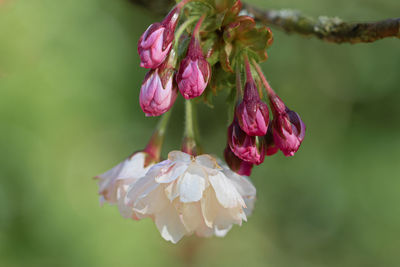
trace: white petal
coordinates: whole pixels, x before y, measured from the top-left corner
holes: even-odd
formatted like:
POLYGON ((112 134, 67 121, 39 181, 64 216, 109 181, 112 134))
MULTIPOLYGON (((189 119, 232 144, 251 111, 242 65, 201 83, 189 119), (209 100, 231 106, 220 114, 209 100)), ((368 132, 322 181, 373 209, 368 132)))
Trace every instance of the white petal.
POLYGON ((177 212, 173 205, 170 202, 165 208, 155 215, 155 223, 161 235, 165 240, 170 241, 175 244, 185 235, 186 231, 184 226, 181 221, 177 212))
POLYGON ((246 216, 241 207, 233 208, 225 208, 221 207, 218 211, 216 218, 214 220, 214 226, 219 228, 220 229, 224 229, 229 227, 233 224, 237 224, 240 225, 242 224, 242 220, 246 221, 247 220, 246 216))
POLYGON ((118 204, 118 209, 122 217, 127 218, 127 219, 134 218, 136 219, 137 218, 134 211, 132 206, 130 205, 126 205, 124 199, 119 199, 118 204))
POLYGON ((214 232, 215 235, 219 237, 223 237, 231 230, 232 226, 231 224, 230 226, 229 226, 225 228, 220 228, 220 229, 217 227, 215 227, 214 232))
POLYGON ((167 197, 170 201, 172 201, 179 196, 179 188, 177 180, 175 180, 167 186, 165 188, 165 193, 167 197))
POLYGON ((217 163, 216 159, 211 156, 206 154, 203 154, 196 157, 196 163, 197 163, 205 167, 212 169, 222 169, 217 163))
POLYGON ((213 226, 214 221, 217 215, 219 208, 218 200, 216 198, 214 190, 210 187, 205 190, 203 194, 203 198, 201 200, 201 206, 202 212, 204 219, 205 224, 210 228, 214 227, 213 226))
POLYGON ((238 224, 240 225, 243 219, 246 220, 246 217, 240 205, 234 208, 224 208, 219 202, 216 197, 214 190, 210 186, 204 193, 204 197, 202 198, 201 203, 202 211, 205 223, 209 227, 215 229, 216 227, 220 230, 229 228, 233 224, 238 224))
POLYGON ((187 169, 189 165, 187 163, 181 162, 177 162, 168 168, 168 169, 163 175, 156 177, 156 181, 159 183, 169 183, 173 181, 183 174, 187 169))
POLYGON ((109 190, 109 187, 112 186, 116 179, 117 179, 118 175, 125 164, 126 160, 120 163, 116 166, 104 173, 95 177, 97 179, 99 179, 99 194, 106 194, 106 191, 109 190))
POLYGON ((127 179, 117 180, 116 186, 118 188, 116 193, 117 199, 118 208, 120 212, 121 215, 126 218, 135 218, 132 205, 129 205, 125 204, 125 197, 130 187, 138 180, 133 178, 131 179, 127 179))
POLYGON ((243 208, 244 211, 246 216, 250 216, 252 214, 255 204, 255 198, 244 198, 245 203, 246 207, 247 208, 243 208))
POLYGON ((248 177, 239 175, 230 170, 225 170, 223 171, 226 176, 233 184, 236 188, 239 193, 244 197, 255 197, 256 195, 256 189, 248 177))
POLYGON ((103 195, 105 200, 106 200, 111 204, 115 204, 118 200, 117 194, 119 185, 118 181, 125 179, 138 179, 144 175, 148 168, 144 168, 145 153, 141 152, 138 152, 115 167, 103 174, 95 178, 100 179, 99 184, 99 194, 103 195))
POLYGON ((226 175, 231 181, 244 200, 246 207, 244 211, 247 216, 251 215, 252 211, 254 207, 254 203, 256 198, 256 189, 248 177, 238 175, 230 170, 223 170, 226 175))
POLYGON ((132 185, 128 189, 124 200, 126 205, 133 205, 134 202, 140 197, 144 197, 149 193, 157 188, 159 185, 152 176, 147 175, 139 179, 132 185))
POLYGON ((203 217, 201 211, 200 203, 198 202, 193 202, 191 203, 183 203, 181 208, 182 216, 182 221, 185 227, 188 232, 192 232, 196 230, 201 223, 203 223, 203 217))
POLYGON ((185 203, 188 202, 194 202, 198 201, 202 198, 203 192, 206 186, 206 182, 205 178, 206 174, 204 172, 201 168, 194 165, 191 165, 183 176, 179 179, 179 187, 180 201, 185 203))
POLYGON ((126 160, 123 167, 118 175, 117 179, 134 178, 139 178, 145 175, 147 170, 150 168, 145 168, 144 166, 146 154, 142 152, 140 152, 135 154, 131 157, 126 160))
POLYGON ((196 234, 197 235, 201 237, 210 237, 215 233, 214 229, 209 227, 203 222, 197 227, 197 228, 195 232, 196 234))
POLYGON ((157 186, 154 190, 145 195, 140 196, 138 199, 136 199, 133 205, 133 210, 137 213, 139 213, 143 215, 152 215, 160 212, 164 209, 165 209, 168 204, 168 201, 165 196, 164 190, 161 186, 157 186))
POLYGON ((222 206, 226 208, 233 208, 239 206, 245 206, 244 202, 241 196, 238 192, 235 187, 232 183, 222 172, 218 172, 218 174, 216 175, 211 175, 209 176, 209 180, 211 184, 215 191, 217 199, 222 206))
POLYGON ((184 162, 189 163, 192 161, 192 156, 188 154, 181 151, 170 151, 168 155, 168 159, 172 161, 180 161, 184 162))
POLYGON ((166 173, 169 169, 169 168, 175 163, 169 160, 165 160, 163 161, 158 163, 154 165, 147 171, 146 175, 156 177, 158 177, 166 173))

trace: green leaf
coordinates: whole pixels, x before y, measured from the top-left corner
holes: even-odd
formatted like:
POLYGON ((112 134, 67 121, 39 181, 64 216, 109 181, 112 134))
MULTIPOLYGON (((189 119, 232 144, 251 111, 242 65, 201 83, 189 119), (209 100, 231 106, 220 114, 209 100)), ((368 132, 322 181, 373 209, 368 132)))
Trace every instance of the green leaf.
POLYGON ((224 43, 221 48, 220 50, 219 57, 221 66, 226 72, 230 72, 232 73, 234 72, 231 65, 231 58, 233 50, 233 45, 230 43, 224 43))
POLYGON ((236 90, 238 90, 234 87, 231 87, 228 95, 226 99, 226 103, 228 107, 228 125, 233 121, 235 109, 236 103, 236 90))
POLYGON ((258 62, 267 60, 267 55, 266 50, 272 43, 273 38, 270 29, 264 26, 258 27, 257 26, 253 18, 246 16, 239 16, 237 20, 226 26, 223 34, 223 38, 225 42, 225 46, 230 46, 227 44, 230 44, 239 52, 227 54, 228 60, 224 57, 225 62, 230 62, 229 66, 232 68, 233 64, 234 58, 241 56, 240 51, 244 49, 255 58, 258 62))
POLYGON ((178 45, 177 55, 178 57, 178 62, 186 56, 186 52, 190 41, 190 36, 186 35, 188 34, 183 34, 181 38, 178 45))

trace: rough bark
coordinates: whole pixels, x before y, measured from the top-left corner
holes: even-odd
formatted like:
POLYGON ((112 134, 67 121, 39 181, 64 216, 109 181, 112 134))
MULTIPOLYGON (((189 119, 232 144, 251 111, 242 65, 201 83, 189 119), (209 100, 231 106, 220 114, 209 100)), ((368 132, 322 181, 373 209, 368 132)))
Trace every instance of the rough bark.
MULTIPOLYGON (((280 29, 288 33, 295 33, 307 36, 313 36, 325 41, 335 43, 365 43, 374 42, 381 39, 391 37, 400 38, 400 18, 395 18, 372 22, 343 22, 340 18, 321 16, 314 18, 304 15, 299 11, 287 9, 281 10, 261 9, 248 4, 244 3, 243 8, 249 15, 255 18, 257 22, 280 29)), ((128 0, 131 2, 142 6, 149 9, 157 15, 165 14, 175 1, 167 0, 128 0)))

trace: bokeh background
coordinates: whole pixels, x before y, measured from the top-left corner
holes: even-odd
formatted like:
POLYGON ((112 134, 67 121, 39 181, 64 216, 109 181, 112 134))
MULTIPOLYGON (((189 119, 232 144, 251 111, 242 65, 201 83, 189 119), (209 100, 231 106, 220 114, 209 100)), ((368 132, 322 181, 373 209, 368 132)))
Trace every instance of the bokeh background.
MULTIPOLYGON (((138 103, 139 88, 146 70, 140 69, 136 46, 137 40, 150 23, 158 19, 151 11, 134 5, 125 0, 74 0, 66 1, 44 0, 0 0, 0 266, 264 266, 283 267, 368 266, 391 267, 400 266, 400 40, 388 39, 369 44, 339 45, 287 34, 274 29, 275 41, 269 52, 270 57, 263 67, 274 88, 292 109, 300 113, 307 126, 306 139, 294 158, 286 158, 281 154, 266 159, 265 163, 253 171, 252 179, 258 190, 258 199, 254 213, 242 227, 234 227, 225 238, 186 238, 176 245, 164 242, 151 220, 136 222, 122 218, 115 207, 99 207, 96 182, 90 178, 114 166, 132 152, 144 146, 157 120, 143 115, 138 103)), ((259 1, 250 1, 261 7, 298 9, 313 16, 326 15, 357 21, 370 21, 399 16, 400 4, 398 0, 281 0, 259 1)), ((221 156, 224 147, 227 122, 225 96, 219 95, 214 109, 200 105, 201 134, 206 151, 221 156)), ((164 152, 178 148, 182 135, 182 99, 175 108, 164 152)))

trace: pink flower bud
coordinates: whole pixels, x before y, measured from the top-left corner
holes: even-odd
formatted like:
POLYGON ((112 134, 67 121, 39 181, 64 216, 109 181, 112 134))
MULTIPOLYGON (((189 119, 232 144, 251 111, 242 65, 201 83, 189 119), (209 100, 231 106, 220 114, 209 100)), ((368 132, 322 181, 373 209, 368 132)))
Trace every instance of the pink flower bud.
POLYGON ((205 58, 201 49, 200 44, 199 37, 197 32, 201 24, 202 18, 197 25, 193 33, 188 49, 187 55, 181 62, 179 70, 176 77, 177 84, 180 91, 182 95, 185 99, 191 99, 200 96, 204 91, 210 79, 211 73, 211 69, 210 65, 205 58))
POLYGON ((264 160, 265 154, 264 152, 263 139, 256 136, 249 136, 242 130, 237 122, 236 117, 230 126, 229 125, 228 132, 228 143, 231 150, 237 157, 244 161, 257 165, 261 164, 264 160))
POLYGON ((230 169, 240 175, 249 176, 251 175, 252 167, 253 169, 253 164, 242 160, 235 155, 232 151, 228 145, 225 149, 224 152, 224 158, 230 169))
POLYGON ((141 88, 139 100, 140 100, 140 105, 146 116, 158 116, 166 112, 171 108, 175 101, 177 96, 177 91, 173 83, 173 70, 168 69, 164 71, 161 67, 157 69, 151 70, 147 73, 141 88))
POLYGON ((274 114, 274 118, 272 122, 273 128, 273 139, 276 146, 282 151, 285 156, 293 156, 298 150, 304 138, 306 129, 305 125, 298 114, 286 107, 281 99, 277 95, 273 94, 270 97, 272 108, 274 114))
POLYGON ((143 34, 139 40, 138 45, 138 51, 141 61, 140 66, 144 68, 156 68, 162 64, 166 58, 171 49, 174 36, 174 32, 178 21, 180 9, 175 7, 166 17, 161 23, 155 23, 149 26, 147 30, 143 34))
POLYGON ((244 92, 243 100, 238 106, 236 110, 236 114, 240 126, 248 135, 253 136, 264 136, 267 132, 269 121, 269 112, 267 104, 261 101, 256 85, 251 75, 250 67, 247 61, 246 63, 247 73, 247 79, 244 92))
POLYGON ((264 143, 266 156, 270 156, 275 154, 278 152, 279 148, 275 145, 273 137, 272 128, 272 123, 270 120, 269 124, 269 128, 268 126, 267 134, 263 137, 265 138, 265 142, 264 143))

